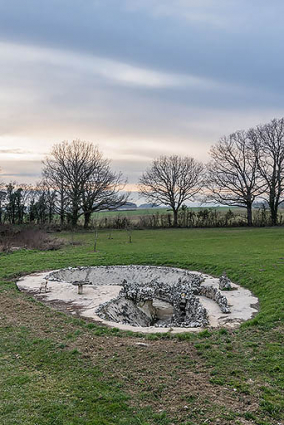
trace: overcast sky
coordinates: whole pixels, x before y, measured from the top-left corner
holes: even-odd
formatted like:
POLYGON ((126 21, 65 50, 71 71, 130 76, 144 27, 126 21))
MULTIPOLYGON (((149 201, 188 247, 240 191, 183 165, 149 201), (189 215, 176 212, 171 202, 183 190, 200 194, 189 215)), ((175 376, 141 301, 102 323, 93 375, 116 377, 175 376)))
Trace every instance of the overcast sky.
POLYGON ((223 135, 239 129, 245 129, 284 115, 284 57, 283 52, 284 30, 284 0, 133 0, 0 0, 0 166, 2 170, 2 181, 32 182, 39 178, 42 160, 54 143, 77 138, 96 143, 107 158, 112 159, 113 168, 124 172, 131 184, 135 184, 141 173, 154 158, 162 154, 188 155, 207 162, 209 147, 223 135))

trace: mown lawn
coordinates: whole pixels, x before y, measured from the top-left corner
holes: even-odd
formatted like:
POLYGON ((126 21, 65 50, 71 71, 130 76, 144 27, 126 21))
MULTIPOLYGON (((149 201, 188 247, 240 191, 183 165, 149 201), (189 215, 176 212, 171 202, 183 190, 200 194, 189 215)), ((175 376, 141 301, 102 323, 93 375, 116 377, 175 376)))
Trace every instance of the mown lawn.
POLYGON ((0 423, 7 424, 159 424, 163 425, 178 424, 257 424, 261 425, 284 424, 284 228, 260 229, 180 229, 132 232, 132 243, 128 242, 128 234, 124 231, 113 231, 109 240, 109 232, 99 232, 97 252, 93 252, 94 237, 93 233, 60 234, 67 242, 73 240, 81 244, 67 245, 58 251, 41 252, 24 250, 0 256, 0 339, 0 375, 1 395, 0 423), (247 287, 260 299, 260 313, 235 331, 209 330, 196 335, 184 334, 175 337, 151 335, 145 337, 110 329, 57 312, 16 290, 15 279, 22 274, 69 266, 102 265, 109 264, 139 264, 170 265, 207 272, 219 276, 225 269, 231 279, 247 287))

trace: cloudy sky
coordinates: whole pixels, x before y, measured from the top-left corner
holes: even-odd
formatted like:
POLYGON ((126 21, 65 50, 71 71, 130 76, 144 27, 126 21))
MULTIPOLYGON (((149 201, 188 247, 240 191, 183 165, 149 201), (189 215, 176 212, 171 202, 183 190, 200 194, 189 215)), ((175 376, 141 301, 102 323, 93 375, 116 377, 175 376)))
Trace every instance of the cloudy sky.
POLYGON ((42 160, 54 143, 78 138, 96 143, 107 158, 112 159, 113 168, 124 172, 133 186, 141 173, 154 158, 162 154, 188 155, 206 161, 209 147, 223 135, 283 116, 284 112, 284 57, 283 52, 284 30, 283 22, 284 0, 134 0, 0 0, 0 164, 2 181, 34 182, 39 178, 42 160))

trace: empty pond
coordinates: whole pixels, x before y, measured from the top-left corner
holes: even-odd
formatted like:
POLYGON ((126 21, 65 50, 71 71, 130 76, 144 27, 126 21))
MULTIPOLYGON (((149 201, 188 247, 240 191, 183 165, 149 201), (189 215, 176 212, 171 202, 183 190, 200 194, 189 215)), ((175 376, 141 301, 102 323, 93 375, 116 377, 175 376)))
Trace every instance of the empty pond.
POLYGON ((238 326, 242 321, 250 319, 257 311, 257 298, 252 295, 250 291, 231 282, 225 275, 220 278, 215 278, 208 275, 176 268, 132 265, 130 266, 110 266, 67 268, 46 273, 37 273, 20 279, 17 284, 19 289, 32 293, 35 297, 52 304, 61 309, 63 303, 67 305, 69 313, 91 318, 105 324, 123 329, 145 332, 168 332, 195 331, 210 327, 215 327, 219 326, 232 327, 238 326))

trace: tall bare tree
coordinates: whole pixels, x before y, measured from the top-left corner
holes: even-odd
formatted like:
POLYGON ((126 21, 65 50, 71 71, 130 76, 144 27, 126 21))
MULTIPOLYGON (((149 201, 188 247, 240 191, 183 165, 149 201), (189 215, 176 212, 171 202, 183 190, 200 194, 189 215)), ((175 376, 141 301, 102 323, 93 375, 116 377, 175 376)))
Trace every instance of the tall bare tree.
POLYGON ((94 169, 93 164, 93 159, 97 154, 97 150, 93 144, 77 140, 70 143, 66 141, 53 146, 51 154, 44 162, 43 175, 56 185, 55 189, 59 189, 64 190, 65 194, 69 201, 70 214, 72 225, 76 225, 78 220, 81 203, 82 192, 87 180, 94 169))
POLYGON ((85 224, 88 225, 90 218, 92 212, 105 208, 111 208, 122 205, 127 195, 119 195, 119 190, 123 187, 122 176, 111 172, 109 165, 109 161, 104 159, 96 146, 89 142, 75 140, 70 143, 66 141, 58 144, 54 145, 50 155, 44 162, 43 175, 59 194, 61 210, 61 222, 66 212, 70 216, 72 225, 75 226, 80 216, 85 214, 85 224))
POLYGON ((152 162, 151 167, 144 172, 139 182, 139 193, 143 196, 151 203, 155 203, 159 205, 164 204, 172 209, 174 216, 174 226, 178 226, 178 212, 183 203, 188 200, 193 198, 200 190, 203 176, 203 165, 190 157, 182 157, 174 155, 172 156, 162 156, 152 162))
MULTIPOLYGON (((6 191, 4 189, 4 183, 0 181, 0 224, 2 223, 4 216, 4 207, 3 209, 5 199, 6 197, 6 191)), ((0 171, 1 173, 1 169, 0 167, 0 171)))
POLYGON ((67 210, 68 203, 68 199, 64 184, 65 180, 64 174, 59 162, 58 163, 55 159, 51 157, 43 161, 42 180, 41 184, 44 188, 46 186, 55 192, 56 196, 55 205, 55 210, 58 215, 59 213, 61 227, 63 226, 65 221, 67 210))
POLYGON ((36 184, 36 186, 31 189, 29 206, 28 210, 29 214, 29 221, 32 222, 36 221, 37 223, 44 224, 47 222, 50 224, 53 220, 56 213, 56 201, 57 194, 55 190, 48 184, 47 180, 42 180, 36 184))
POLYGON ((120 192, 124 189, 126 182, 123 178, 122 173, 115 173, 111 171, 109 161, 99 156, 96 169, 87 182, 82 195, 82 208, 84 216, 84 227, 87 228, 90 222, 91 214, 105 209, 112 210, 122 206, 126 204, 129 194, 120 192))
POLYGON ((268 203, 270 209, 271 221, 273 225, 277 225, 278 217, 278 211, 279 205, 284 201, 284 122, 284 118, 280 119, 274 119, 268 124, 258 126, 256 129, 251 129, 248 134, 253 144, 259 170, 262 177, 266 183, 267 189, 265 199, 268 203))
POLYGON ((207 168, 207 189, 209 189, 208 198, 220 204, 241 207, 245 207, 247 211, 247 222, 250 227, 252 224, 252 205, 256 197, 262 194, 265 189, 265 185, 258 169, 258 163, 250 139, 245 131, 237 131, 229 136, 225 136, 215 145, 211 148, 210 153, 212 159, 207 168))

